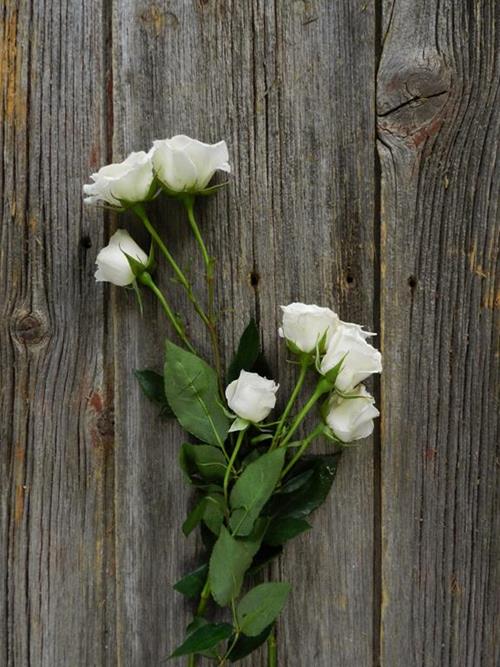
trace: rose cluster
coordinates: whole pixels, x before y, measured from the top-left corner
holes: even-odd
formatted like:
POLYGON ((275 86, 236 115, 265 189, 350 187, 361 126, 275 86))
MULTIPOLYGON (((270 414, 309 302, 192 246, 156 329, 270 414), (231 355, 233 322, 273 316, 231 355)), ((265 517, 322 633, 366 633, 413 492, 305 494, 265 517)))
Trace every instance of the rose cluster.
MULTIPOLYGON (((374 399, 361 383, 372 374, 382 372, 381 353, 366 341, 373 333, 365 332, 360 325, 341 321, 336 313, 328 308, 300 303, 293 303, 282 307, 283 321, 278 334, 286 340, 290 350, 299 356, 306 365, 315 365, 318 372, 332 382, 332 394, 323 413, 325 421, 333 436, 345 443, 367 437, 373 432, 373 419, 380 414, 374 405, 374 399)), ((255 423, 264 420, 275 406, 278 387, 274 382, 256 374, 243 371, 238 379, 232 382, 226 389, 226 397, 230 408, 241 418, 255 423)))
MULTIPOLYGON (((209 194, 216 188, 206 188, 217 170, 230 173, 228 150, 225 140, 214 144, 207 144, 183 135, 178 135, 171 138, 155 141, 148 152, 133 152, 122 162, 104 166, 90 177, 94 183, 83 185, 84 201, 87 205, 99 204, 120 211, 130 209, 142 214, 141 205, 157 196, 162 190, 167 194, 185 201, 197 195, 209 194)), ((109 244, 97 257, 98 270, 95 277, 99 281, 107 281, 119 286, 132 285, 142 268, 147 271, 147 256, 131 237, 126 230, 119 230, 111 238, 109 244), (135 268, 130 265, 127 254, 137 260, 135 268)))
POLYGON ((236 353, 226 370, 221 354, 220 325, 214 299, 215 259, 210 256, 194 213, 195 198, 215 193, 220 186, 208 185, 217 170, 230 172, 226 142, 206 144, 182 135, 154 142, 151 150, 131 153, 123 162, 102 167, 84 187, 85 202, 110 207, 118 214, 129 210, 143 225, 151 238, 150 252, 144 252, 125 229, 118 229, 97 256, 96 279, 134 290, 142 310, 142 288, 150 290, 157 299, 181 345, 165 339, 163 374, 147 369, 134 372, 145 395, 161 407, 162 416, 174 418, 191 437, 180 446, 179 461, 186 479, 198 496, 181 529, 187 537, 198 525, 207 551, 200 566, 173 585, 184 596, 199 599, 193 621, 187 626, 185 639, 171 657, 189 656, 188 667, 194 667, 200 654, 221 666, 238 661, 268 641, 268 667, 277 667, 275 621, 286 602, 291 587, 285 582, 259 583, 243 595, 243 583, 272 558, 280 556, 286 542, 312 527, 305 519, 327 499, 343 447, 372 434, 378 411, 363 381, 382 370, 381 355, 368 341, 374 335, 355 323, 342 321, 332 309, 296 302, 282 307, 282 322, 278 334, 285 342, 297 370, 295 385, 275 419, 267 421, 277 404, 278 384, 269 377, 257 327, 253 319, 242 334, 236 353), (181 201, 204 265, 206 289, 201 298, 195 289, 189 274, 176 260, 168 246, 168 227, 160 234, 147 215, 147 202, 161 195, 181 201), (154 281, 158 251, 208 334, 211 349, 210 364, 197 349, 196 328, 186 326, 182 314, 173 311, 168 297, 154 281), (231 623, 208 622, 205 617, 210 600, 231 612, 231 623), (310 456, 309 447, 318 437, 329 443, 326 454, 310 456), (307 378, 312 378, 313 389, 302 403, 307 378), (310 431, 299 436, 311 421, 310 431))
POLYGON ((183 135, 178 135, 168 139, 154 141, 152 147, 147 153, 143 151, 133 152, 122 162, 104 166, 98 172, 91 175, 93 183, 84 185, 85 203, 90 204, 102 203, 118 209, 124 209, 152 198, 160 187, 173 194, 206 194, 207 186, 217 170, 230 172, 228 149, 224 140, 214 144, 207 144, 183 135))

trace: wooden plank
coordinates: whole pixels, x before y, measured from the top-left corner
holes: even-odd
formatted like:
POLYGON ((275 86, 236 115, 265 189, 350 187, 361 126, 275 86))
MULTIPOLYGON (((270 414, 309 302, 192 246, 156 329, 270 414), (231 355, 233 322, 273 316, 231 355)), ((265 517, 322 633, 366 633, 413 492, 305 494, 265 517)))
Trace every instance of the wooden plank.
MULTIPOLYGON (((341 3, 324 2, 278 3, 266 10, 255 32, 261 73, 257 97, 263 107, 257 114, 257 163, 265 166, 259 190, 266 193, 255 216, 255 264, 260 277, 259 300, 265 347, 271 355, 283 388, 291 388, 294 370, 286 362, 286 352, 276 338, 280 304, 298 300, 332 306, 345 319, 373 325, 374 291, 374 222, 375 176, 373 146, 374 136, 374 97, 375 21, 373 4, 363 2, 341 3)), ((275 576, 293 583, 293 595, 279 626, 281 665, 335 667, 372 664, 372 620, 375 589, 373 579, 374 531, 374 443, 368 442, 344 455, 330 498, 313 519, 314 529, 290 544, 275 576)), ((318 444, 316 451, 328 450, 327 443, 318 444)))
MULTIPOLYGON (((220 258, 217 285, 218 305, 223 317, 225 351, 228 355, 251 312, 261 323, 266 351, 284 387, 290 387, 291 375, 276 339, 278 305, 294 298, 331 304, 345 317, 371 323, 373 310, 374 124, 374 7, 362 1, 343 5, 327 2, 201 2, 137 3, 128 0, 114 3, 114 156, 119 159, 132 149, 148 148, 154 138, 185 132, 208 141, 227 139, 235 172, 228 190, 199 208, 211 251, 220 258)), ((170 587, 200 551, 198 543, 182 539, 180 528, 189 496, 175 463, 182 434, 175 426, 160 428, 154 409, 146 405, 132 384, 131 367, 152 365, 161 368, 161 316, 148 300, 146 318, 141 320, 123 293, 118 293, 116 310, 117 456, 118 639, 121 664, 155 664, 179 640, 189 616, 188 609, 170 587)), ((372 664, 373 449, 368 445, 345 456, 335 490, 327 506, 315 517, 315 531, 289 548, 286 563, 272 574, 293 582, 295 592, 280 628, 280 664, 339 666, 372 664)), ((182 265, 201 271, 201 265, 178 209, 174 205, 162 214, 162 227, 182 265)), ((186 310, 186 302, 160 275, 176 307, 186 310)), ((192 317, 189 323, 204 351, 208 347, 192 317)), ((245 662, 253 667, 266 663, 263 655, 245 662)), ((142 236, 131 220, 136 236, 142 236)))
POLYGON ((450 0, 422 3, 385 1, 383 48, 378 80, 379 150, 382 166, 382 279, 381 294, 385 372, 383 377, 382 464, 383 558, 382 665, 477 666, 498 665, 499 583, 498 476, 496 450, 498 442, 498 352, 494 350, 499 318, 498 263, 498 60, 495 49, 495 2, 457 3, 450 0))
MULTIPOLYGON (((210 142, 225 138, 231 147, 231 160, 239 173, 230 194, 224 192, 196 207, 211 253, 219 259, 216 284, 218 305, 224 324, 224 352, 232 350, 253 309, 254 297, 250 284, 252 231, 245 216, 252 203, 246 171, 251 165, 251 145, 240 137, 251 123, 246 108, 235 107, 251 84, 251 70, 242 82, 233 82, 232 35, 239 39, 238 18, 228 14, 223 21, 213 7, 176 1, 169 3, 168 9, 154 3, 116 2, 114 20, 114 154, 118 159, 132 149, 149 148, 153 139, 185 133, 210 142), (241 94, 235 97, 231 91, 233 85, 241 85, 241 94)), ((145 320, 140 318, 130 300, 123 293, 117 294, 117 426, 119 439, 116 482, 118 583, 118 633, 121 664, 154 665, 180 642, 193 610, 171 586, 200 560, 202 550, 194 535, 186 541, 180 529, 187 512, 190 494, 181 475, 177 460, 179 448, 185 436, 177 426, 160 422, 156 410, 141 399, 131 376, 131 368, 148 366, 162 369, 163 336, 170 332, 155 304, 147 299, 145 320)), ((179 206, 162 201, 155 211, 161 220, 162 233, 179 262, 193 276, 196 292, 203 294, 202 263, 179 206)), ((161 262, 157 278, 179 313, 193 313, 181 290, 170 283, 170 275, 161 262)), ((188 323, 197 347, 208 356, 207 340, 195 315, 190 314, 188 323)), ((130 223, 136 237, 141 237, 136 224, 130 223)))
POLYGON ((114 665, 114 611, 112 509, 113 456, 111 388, 107 379, 111 355, 105 355, 105 306, 102 289, 93 283, 93 250, 103 242, 101 214, 82 210, 81 183, 106 158, 105 111, 105 82, 103 5, 99 0, 62 2, 43 0, 39 2, 3 2, 0 90, 3 119, 0 127, 2 151, 2 218, 0 252, 2 403, 0 462, 1 513, 0 520, 0 665, 114 665))

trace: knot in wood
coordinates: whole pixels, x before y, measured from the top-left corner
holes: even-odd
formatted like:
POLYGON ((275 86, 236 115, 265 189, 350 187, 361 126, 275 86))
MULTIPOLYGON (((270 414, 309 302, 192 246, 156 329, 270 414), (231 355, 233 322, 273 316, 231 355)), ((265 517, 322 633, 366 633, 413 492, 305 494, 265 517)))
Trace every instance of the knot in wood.
POLYGON ((402 138, 412 137, 417 146, 423 138, 436 134, 440 127, 443 117, 443 110, 450 94, 451 76, 442 59, 437 53, 416 56, 414 62, 401 62, 396 56, 386 62, 382 62, 378 77, 377 111, 378 115, 378 130, 381 135, 387 134, 402 138))
POLYGON ((43 317, 37 313, 23 313, 14 319, 14 323, 11 331, 13 338, 24 345, 29 346, 38 345, 46 340, 48 336, 48 331, 46 323, 43 317))
POLYGON ((114 434, 114 412, 113 408, 105 408, 98 417, 96 423, 97 430, 99 434, 103 438, 113 438, 114 434))
POLYGON ((164 10, 161 6, 154 4, 139 14, 139 20, 147 31, 151 32, 158 38, 165 30, 165 28, 177 28, 179 24, 179 19, 173 12, 164 10))

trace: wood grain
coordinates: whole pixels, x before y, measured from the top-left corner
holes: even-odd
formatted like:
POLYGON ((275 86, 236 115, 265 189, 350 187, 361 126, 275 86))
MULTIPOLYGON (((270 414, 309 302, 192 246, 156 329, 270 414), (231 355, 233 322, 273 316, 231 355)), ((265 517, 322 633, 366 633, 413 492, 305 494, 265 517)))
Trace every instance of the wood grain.
POLYGON ((82 210, 81 185, 90 170, 106 160, 103 6, 100 2, 41 2, 3 2, 0 89, 3 116, 0 139, 2 147, 1 187, 2 217, 0 252, 2 404, 0 463, 0 665, 114 665, 113 475, 112 388, 107 379, 112 372, 107 346, 106 311, 102 291, 93 282, 95 248, 103 244, 103 229, 101 212, 82 210))
MULTIPOLYGON (((330 499, 314 517, 314 529, 288 546, 285 559, 269 568, 266 577, 292 582, 293 593, 278 626, 279 667, 492 667, 499 662, 500 511, 498 494, 499 388, 498 169, 499 100, 498 17, 494 2, 323 0, 87 0, 4 0, 0 16, 1 189, 0 302, 0 361, 3 372, 0 469, 0 665, 10 667, 157 666, 177 644, 193 611, 171 585, 202 556, 198 537, 183 538, 180 528, 192 498, 176 464, 183 434, 141 396, 131 370, 146 367, 161 370, 163 337, 171 333, 153 298, 147 295, 142 319, 131 293, 93 283, 94 258, 114 227, 125 226, 144 244, 148 239, 132 216, 117 218, 82 206, 81 185, 99 165, 149 147, 153 139, 183 132, 207 141, 227 140, 234 170, 227 189, 197 205, 197 215, 217 264, 217 304, 226 361, 251 315, 258 321, 266 354, 285 396, 295 375, 276 336, 280 304, 296 299, 333 306, 342 317, 381 329, 385 368, 381 386, 381 429, 373 441, 344 454, 330 499)), ((179 206, 162 200, 149 207, 173 253, 193 276, 197 293, 204 294, 202 263, 179 206)), ((160 260, 158 278, 174 308, 188 316, 188 327, 199 350, 209 357, 208 341, 182 293, 160 260)), ((241 667, 265 667, 264 650, 241 667)))
POLYGON ((385 371, 382 381, 382 524, 383 548, 382 665, 468 666, 498 664, 499 511, 498 498, 498 311, 499 302, 498 265, 498 103, 499 79, 495 3, 428 2, 423 5, 404 1, 384 4, 384 40, 378 80, 379 146, 382 168, 382 275, 381 294, 385 371))
MULTIPOLYGON (((292 385, 283 350, 277 351, 278 304, 300 298, 337 306, 345 318, 357 318, 371 325, 373 304, 374 128, 374 10, 359 2, 349 9, 322 3, 245 2, 171 2, 167 5, 121 2, 116 5, 114 32, 115 157, 122 157, 128 150, 147 147, 154 138, 185 132, 209 141, 227 138, 235 171, 227 192, 204 204, 201 215, 213 254, 220 258, 217 289, 226 351, 228 356, 250 313, 261 323, 265 350, 285 391, 292 385), (353 100, 352 82, 360 83, 353 100)), ((178 536, 188 497, 174 463, 182 435, 175 427, 158 434, 158 424, 130 384, 130 366, 162 362, 155 320, 148 332, 118 298, 117 385, 119 445, 117 449, 117 530, 119 570, 127 576, 118 583, 119 643, 125 664, 152 664, 177 643, 190 614, 169 587, 195 555, 197 546, 178 536)), ((280 665, 324 665, 369 664, 372 652, 373 454, 370 445, 347 456, 331 499, 315 520, 315 531, 288 549, 286 564, 274 569, 272 575, 293 582, 294 593, 280 629, 280 665)), ((176 213, 164 214, 162 226, 175 251, 189 268, 200 266, 192 241, 176 213)), ((245 664, 261 664, 260 658, 251 657, 245 664)))

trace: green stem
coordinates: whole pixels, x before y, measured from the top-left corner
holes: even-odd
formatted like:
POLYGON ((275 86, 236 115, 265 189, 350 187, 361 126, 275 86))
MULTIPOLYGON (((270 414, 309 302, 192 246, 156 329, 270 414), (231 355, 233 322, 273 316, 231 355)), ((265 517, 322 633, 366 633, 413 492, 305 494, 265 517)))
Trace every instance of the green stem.
POLYGON ((196 240, 200 248, 202 255, 205 267, 207 282, 213 281, 213 261, 208 252, 195 218, 194 211, 194 196, 186 196, 183 200, 187 213, 190 225, 196 240))
POLYGON ((212 318, 207 315, 199 304, 193 293, 192 287, 189 281, 169 251, 149 219, 142 204, 136 204, 131 208, 144 225, 170 265, 179 281, 184 288, 196 312, 207 328, 209 334, 214 356, 214 361, 218 377, 219 389, 223 397, 222 372, 222 367, 217 332, 212 318))
POLYGON ((137 204, 132 207, 132 209, 142 222, 149 233, 154 240, 169 263, 179 281, 189 294, 191 291, 191 287, 187 278, 171 254, 149 219, 142 204, 137 204))
POLYGON ((228 489, 231 472, 233 471, 234 463, 241 447, 246 429, 244 429, 239 432, 236 444, 230 458, 225 474, 223 485, 224 490, 224 494, 226 505, 228 504, 228 489))
POLYGON ((219 667, 224 667, 226 664, 228 658, 236 644, 238 640, 240 635, 240 631, 238 629, 235 633, 235 634, 234 638, 231 644, 227 650, 225 655, 222 658, 219 663, 218 662, 219 667))
POLYGON ((319 382, 310 398, 302 408, 297 415, 285 437, 280 444, 279 447, 284 447, 289 441, 298 428, 305 417, 316 403, 321 396, 332 389, 331 383, 324 376, 319 382))
POLYGON ((151 276, 147 271, 139 275, 139 281, 150 289, 158 299, 166 315, 180 338, 189 350, 194 354, 197 353, 189 341, 183 329, 171 308, 170 307, 163 294, 153 280, 151 276))
POLYGON ((136 204, 132 209, 142 222, 147 230, 150 234, 173 270, 177 278, 186 291, 189 299, 193 305, 197 313, 207 327, 209 329, 210 321, 206 314, 198 303, 194 296, 191 284, 171 254, 147 216, 142 204, 136 204))
POLYGON ((279 421, 270 448, 271 452, 276 446, 287 418, 302 388, 306 377, 309 364, 309 359, 304 355, 301 359, 300 368, 300 372, 295 386, 289 399, 289 400, 279 421))
POLYGON ((267 640, 268 652, 268 667, 277 667, 277 645, 275 631, 273 628, 267 640))
POLYGON ((279 479, 283 479, 304 453, 312 441, 317 437, 323 433, 324 427, 323 423, 320 423, 302 442, 302 444, 285 468, 283 470, 279 479))
MULTIPOLYGON (((196 616, 203 616, 205 612, 206 608, 210 595, 210 587, 208 577, 200 595, 200 600, 197 609, 196 616)), ((188 659, 188 663, 187 667, 196 667, 197 661, 197 654, 191 654, 188 659)))
POLYGON ((222 366, 219 342, 214 311, 214 261, 210 256, 204 242, 194 214, 194 204, 195 198, 191 195, 186 195, 182 200, 186 209, 187 214, 191 229, 201 251, 205 268, 205 273, 207 288, 208 299, 207 326, 210 336, 216 370, 219 378, 219 388, 223 396, 222 375, 222 366))
POLYGON ((210 595, 210 586, 208 578, 207 579, 200 595, 200 600, 197 608, 196 615, 202 617, 205 612, 206 608, 210 595))

